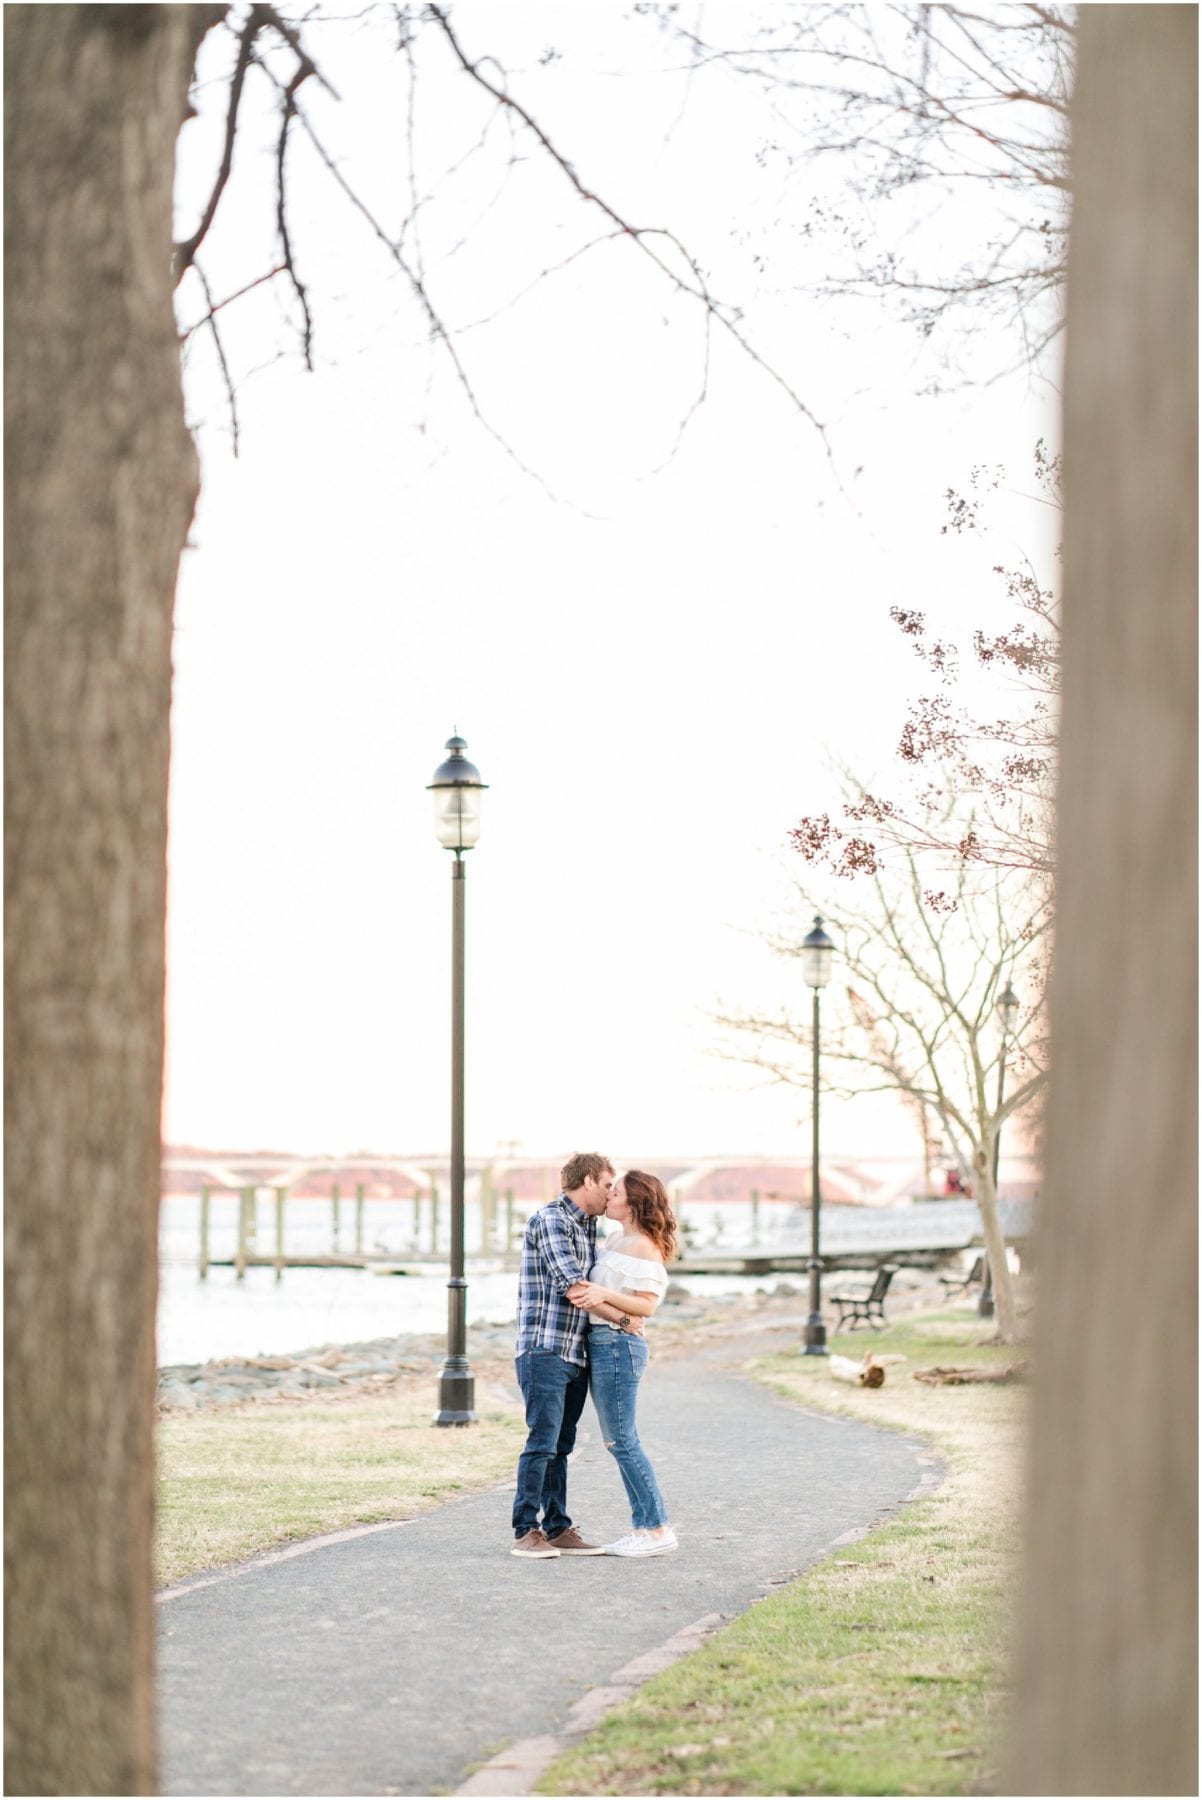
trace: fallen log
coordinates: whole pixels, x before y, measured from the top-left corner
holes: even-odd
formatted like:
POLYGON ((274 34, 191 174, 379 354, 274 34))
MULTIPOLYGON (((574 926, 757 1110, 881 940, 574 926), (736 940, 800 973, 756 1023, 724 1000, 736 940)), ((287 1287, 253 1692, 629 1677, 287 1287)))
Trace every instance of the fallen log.
POLYGON ((885 1383, 885 1369, 868 1353, 861 1362, 833 1354, 829 1358, 830 1372, 833 1378, 861 1387, 878 1388, 885 1383))
POLYGON ((1029 1364, 1025 1359, 1014 1363, 998 1367, 980 1367, 935 1366, 914 1371, 914 1379, 929 1385, 965 1385, 977 1383, 1008 1384, 1026 1381, 1029 1377, 1029 1364))

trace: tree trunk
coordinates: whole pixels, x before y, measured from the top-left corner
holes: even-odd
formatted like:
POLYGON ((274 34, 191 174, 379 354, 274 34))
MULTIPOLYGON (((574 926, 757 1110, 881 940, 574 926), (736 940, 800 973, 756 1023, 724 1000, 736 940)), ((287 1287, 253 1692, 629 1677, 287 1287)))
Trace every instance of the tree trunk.
POLYGON ((997 1342, 1013 1345, 1018 1339, 1018 1324, 1013 1282, 1006 1255, 1005 1239, 1000 1222, 996 1190, 993 1182, 990 1145, 993 1139, 987 1139, 985 1145, 977 1148, 974 1155, 974 1184, 982 1225, 994 1297, 997 1342))
POLYGON ((198 37, 215 9, 186 6, 37 5, 6 8, 7 598, 5 639, 6 979, 6 1791, 28 1795, 154 1793, 152 1574, 154 1336, 163 1018, 166 818, 172 603, 178 564, 198 488, 195 454, 184 427, 169 267, 174 150, 198 37))
POLYGON ((1069 266, 1065 441, 1066 524, 1057 942, 1051 1001, 1053 1064, 1040 1250, 1035 1407, 1027 1564, 1007 1793, 1181 1795, 1197 1793, 1196 1516, 1196 746, 1196 10, 1190 6, 1082 7, 1079 76, 1074 115, 1076 201, 1069 266))

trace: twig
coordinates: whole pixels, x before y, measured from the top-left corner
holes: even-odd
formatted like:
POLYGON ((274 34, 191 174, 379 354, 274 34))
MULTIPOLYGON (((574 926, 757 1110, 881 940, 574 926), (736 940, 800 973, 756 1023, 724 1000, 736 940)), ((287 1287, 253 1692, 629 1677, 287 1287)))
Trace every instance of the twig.
POLYGON ((269 24, 278 32, 298 58, 299 67, 294 82, 295 86, 312 75, 334 100, 342 100, 340 95, 306 52, 297 32, 270 3, 254 6, 253 13, 258 15, 260 25, 269 24))
MULTIPOLYGON (((406 259, 398 244, 389 236, 370 209, 350 184, 319 138, 305 112, 294 102, 293 111, 325 167, 405 276, 427 319, 432 337, 442 344, 475 418, 482 427, 520 471, 538 484, 551 499, 560 500, 549 483, 533 468, 524 461, 485 415, 446 325, 431 299, 425 283, 406 259)), ((585 517, 596 517, 584 508, 576 507, 585 517)))
MULTIPOLYGON (((239 109, 247 71, 254 59, 254 45, 259 34, 266 26, 274 29, 298 58, 298 68, 285 94, 291 94, 311 74, 337 100, 338 94, 305 50, 297 32, 271 4, 256 4, 251 6, 238 37, 238 51, 231 81, 222 156, 215 182, 199 224, 192 236, 176 244, 172 255, 176 287, 188 268, 193 265, 196 253, 212 224, 231 172, 239 109)), ((306 347, 311 334, 311 323, 303 290, 289 261, 288 267, 306 316, 306 347)), ((283 135, 288 131, 286 110, 283 135)))
MULTIPOLYGON (((519 118, 569 182, 580 198, 599 209, 623 235, 627 236, 681 292, 700 302, 712 319, 716 320, 755 364, 786 393, 793 405, 814 426, 831 458, 827 430, 788 381, 757 352, 709 289, 699 266, 675 234, 663 227, 637 227, 583 183, 572 165, 556 147, 528 110, 484 73, 479 62, 472 62, 462 47, 443 8, 433 3, 429 8, 429 16, 439 25, 463 71, 490 95, 519 118), (670 244, 688 267, 694 280, 691 286, 648 242, 649 238, 659 238, 670 244)), ((700 398, 689 414, 696 411, 700 398)))
POLYGON ((231 172, 238 111, 247 70, 252 59, 253 44, 262 23, 257 16, 257 7, 252 9, 239 35, 237 57, 231 81, 222 158, 214 185, 198 227, 191 237, 175 245, 173 259, 176 287, 190 266, 215 217, 220 199, 231 172))
MULTIPOLYGON (((180 334, 180 343, 185 345, 195 331, 212 320, 213 316, 257 287, 285 272, 285 265, 280 264, 250 282, 223 300, 210 307, 209 311, 180 334)), ((193 265, 199 274, 198 264, 193 265)))
POLYGON ((303 347, 305 366, 310 373, 313 369, 312 352, 313 324, 306 288, 296 270, 286 216, 286 155, 289 127, 296 112, 295 91, 312 70, 304 67, 298 67, 284 93, 279 140, 277 150, 277 223, 285 266, 300 305, 303 319, 303 347))
POLYGON ((220 307, 214 304, 210 285, 199 263, 193 261, 192 266, 203 288, 209 308, 206 319, 200 322, 209 324, 225 385, 231 418, 233 456, 237 457, 239 453, 240 432, 235 389, 215 316, 220 307))

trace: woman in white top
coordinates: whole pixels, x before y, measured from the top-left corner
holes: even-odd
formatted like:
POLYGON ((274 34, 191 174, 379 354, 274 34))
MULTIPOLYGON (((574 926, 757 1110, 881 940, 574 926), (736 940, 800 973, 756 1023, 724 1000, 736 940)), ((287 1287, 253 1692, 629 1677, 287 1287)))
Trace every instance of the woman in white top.
POLYGON ((615 1457, 632 1509, 632 1532, 605 1547, 607 1554, 649 1557, 678 1549, 653 1468, 639 1439, 636 1418, 638 1385, 649 1361, 646 1338, 629 1330, 633 1318, 647 1319, 657 1307, 669 1282, 665 1265, 676 1253, 676 1227, 666 1191, 657 1177, 633 1169, 615 1183, 604 1213, 623 1227, 599 1248, 589 1280, 572 1293, 573 1303, 589 1310, 589 1380, 606 1447, 615 1457))

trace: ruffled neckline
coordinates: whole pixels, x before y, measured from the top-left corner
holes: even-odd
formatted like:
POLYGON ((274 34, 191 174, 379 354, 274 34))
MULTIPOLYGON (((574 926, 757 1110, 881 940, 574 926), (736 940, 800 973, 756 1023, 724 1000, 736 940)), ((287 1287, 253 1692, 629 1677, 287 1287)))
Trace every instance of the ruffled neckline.
POLYGON ((666 1268, 661 1260, 636 1256, 603 1246, 598 1246, 598 1261, 603 1256, 609 1257, 628 1265, 635 1271, 641 1269, 662 1271, 666 1268))

